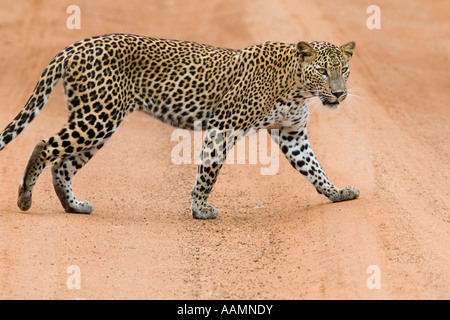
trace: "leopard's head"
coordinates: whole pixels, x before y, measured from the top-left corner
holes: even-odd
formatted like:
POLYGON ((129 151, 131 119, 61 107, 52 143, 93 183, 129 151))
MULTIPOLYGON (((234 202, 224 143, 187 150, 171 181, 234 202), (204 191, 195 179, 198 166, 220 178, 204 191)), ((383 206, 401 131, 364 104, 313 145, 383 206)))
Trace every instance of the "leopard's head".
POLYGON ((356 44, 352 41, 339 47, 327 42, 299 42, 296 47, 300 66, 301 90, 309 93, 314 96, 318 96, 324 106, 331 108, 335 108, 339 107, 339 103, 343 101, 347 96, 346 82, 350 74, 348 62, 352 56, 356 44))

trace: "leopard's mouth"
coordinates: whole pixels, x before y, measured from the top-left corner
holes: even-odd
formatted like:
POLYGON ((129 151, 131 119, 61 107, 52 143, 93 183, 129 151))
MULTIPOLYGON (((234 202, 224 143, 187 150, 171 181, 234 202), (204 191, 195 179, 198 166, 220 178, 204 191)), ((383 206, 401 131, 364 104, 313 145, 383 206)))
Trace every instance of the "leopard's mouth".
POLYGON ((335 109, 339 108, 340 104, 339 100, 335 98, 333 101, 331 101, 327 98, 321 95, 319 95, 319 99, 320 99, 322 103, 326 108, 335 109))
POLYGON ((336 102, 332 103, 323 103, 324 106, 331 109, 335 109, 339 108, 340 104, 339 102, 336 102))

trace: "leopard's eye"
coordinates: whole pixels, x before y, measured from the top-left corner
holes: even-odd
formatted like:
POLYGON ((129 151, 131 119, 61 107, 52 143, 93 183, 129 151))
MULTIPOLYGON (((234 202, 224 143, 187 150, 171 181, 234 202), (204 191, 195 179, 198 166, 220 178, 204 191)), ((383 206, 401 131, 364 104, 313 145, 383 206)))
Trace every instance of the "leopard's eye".
POLYGON ((327 75, 327 70, 324 68, 320 68, 320 67, 316 69, 318 72, 319 73, 322 75, 327 76, 328 74, 327 75))
POLYGON ((348 67, 343 67, 341 70, 341 71, 343 74, 347 72, 348 71, 348 67))

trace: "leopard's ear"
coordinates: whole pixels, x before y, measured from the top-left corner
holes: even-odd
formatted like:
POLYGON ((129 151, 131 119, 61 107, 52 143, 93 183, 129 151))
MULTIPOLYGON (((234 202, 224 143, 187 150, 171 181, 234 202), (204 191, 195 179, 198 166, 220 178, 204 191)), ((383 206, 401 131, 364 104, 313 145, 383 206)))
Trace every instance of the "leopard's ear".
POLYGON ((297 44, 297 50, 301 62, 308 62, 312 61, 317 53, 315 49, 307 42, 302 41, 297 44))
POLYGON ((350 60, 353 54, 353 50, 355 49, 356 45, 357 44, 353 41, 350 42, 345 44, 340 47, 341 52, 342 50, 343 55, 346 60, 350 60))

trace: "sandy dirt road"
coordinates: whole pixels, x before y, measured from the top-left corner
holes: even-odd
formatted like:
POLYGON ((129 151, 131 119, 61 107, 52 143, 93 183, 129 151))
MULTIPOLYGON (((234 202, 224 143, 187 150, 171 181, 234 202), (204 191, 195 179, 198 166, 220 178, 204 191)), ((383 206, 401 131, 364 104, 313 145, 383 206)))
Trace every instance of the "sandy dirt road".
POLYGON ((333 204, 314 190, 304 178, 293 169, 280 153, 278 174, 260 175, 261 164, 225 165, 209 200, 222 211, 214 221, 196 221, 190 216, 189 203, 197 165, 175 165, 171 160, 171 151, 177 143, 169 140, 174 129, 140 113, 130 115, 108 144, 75 178, 74 187, 79 198, 91 201, 96 209, 91 215, 65 214, 54 192, 49 169, 45 170, 35 188, 32 208, 24 214, 16 205, 17 189, 30 153, 38 140, 53 135, 67 119, 61 83, 57 86, 50 100, 36 120, 0 154, 0 299, 419 299, 450 299, 449 132, 449 89, 450 9, 446 1, 377 1, 381 11, 381 30, 370 30, 366 25, 370 1, 227 0, 155 1, 76 1, 81 10, 81 30, 71 30, 66 27, 68 1, 12 1, 0 0, 0 129, 4 128, 23 107, 43 69, 58 51, 77 40, 94 35, 117 32, 195 41, 224 47, 241 48, 269 40, 287 42, 323 40, 340 45, 353 39, 358 44, 351 65, 352 73, 348 85, 358 97, 349 98, 338 111, 315 106, 310 118, 308 135, 317 156, 332 182, 338 186, 355 185, 361 189, 361 197, 354 201, 333 204), (68 288, 70 266, 78 266, 81 289, 68 288), (378 275, 381 289, 369 289, 367 279, 378 275))

